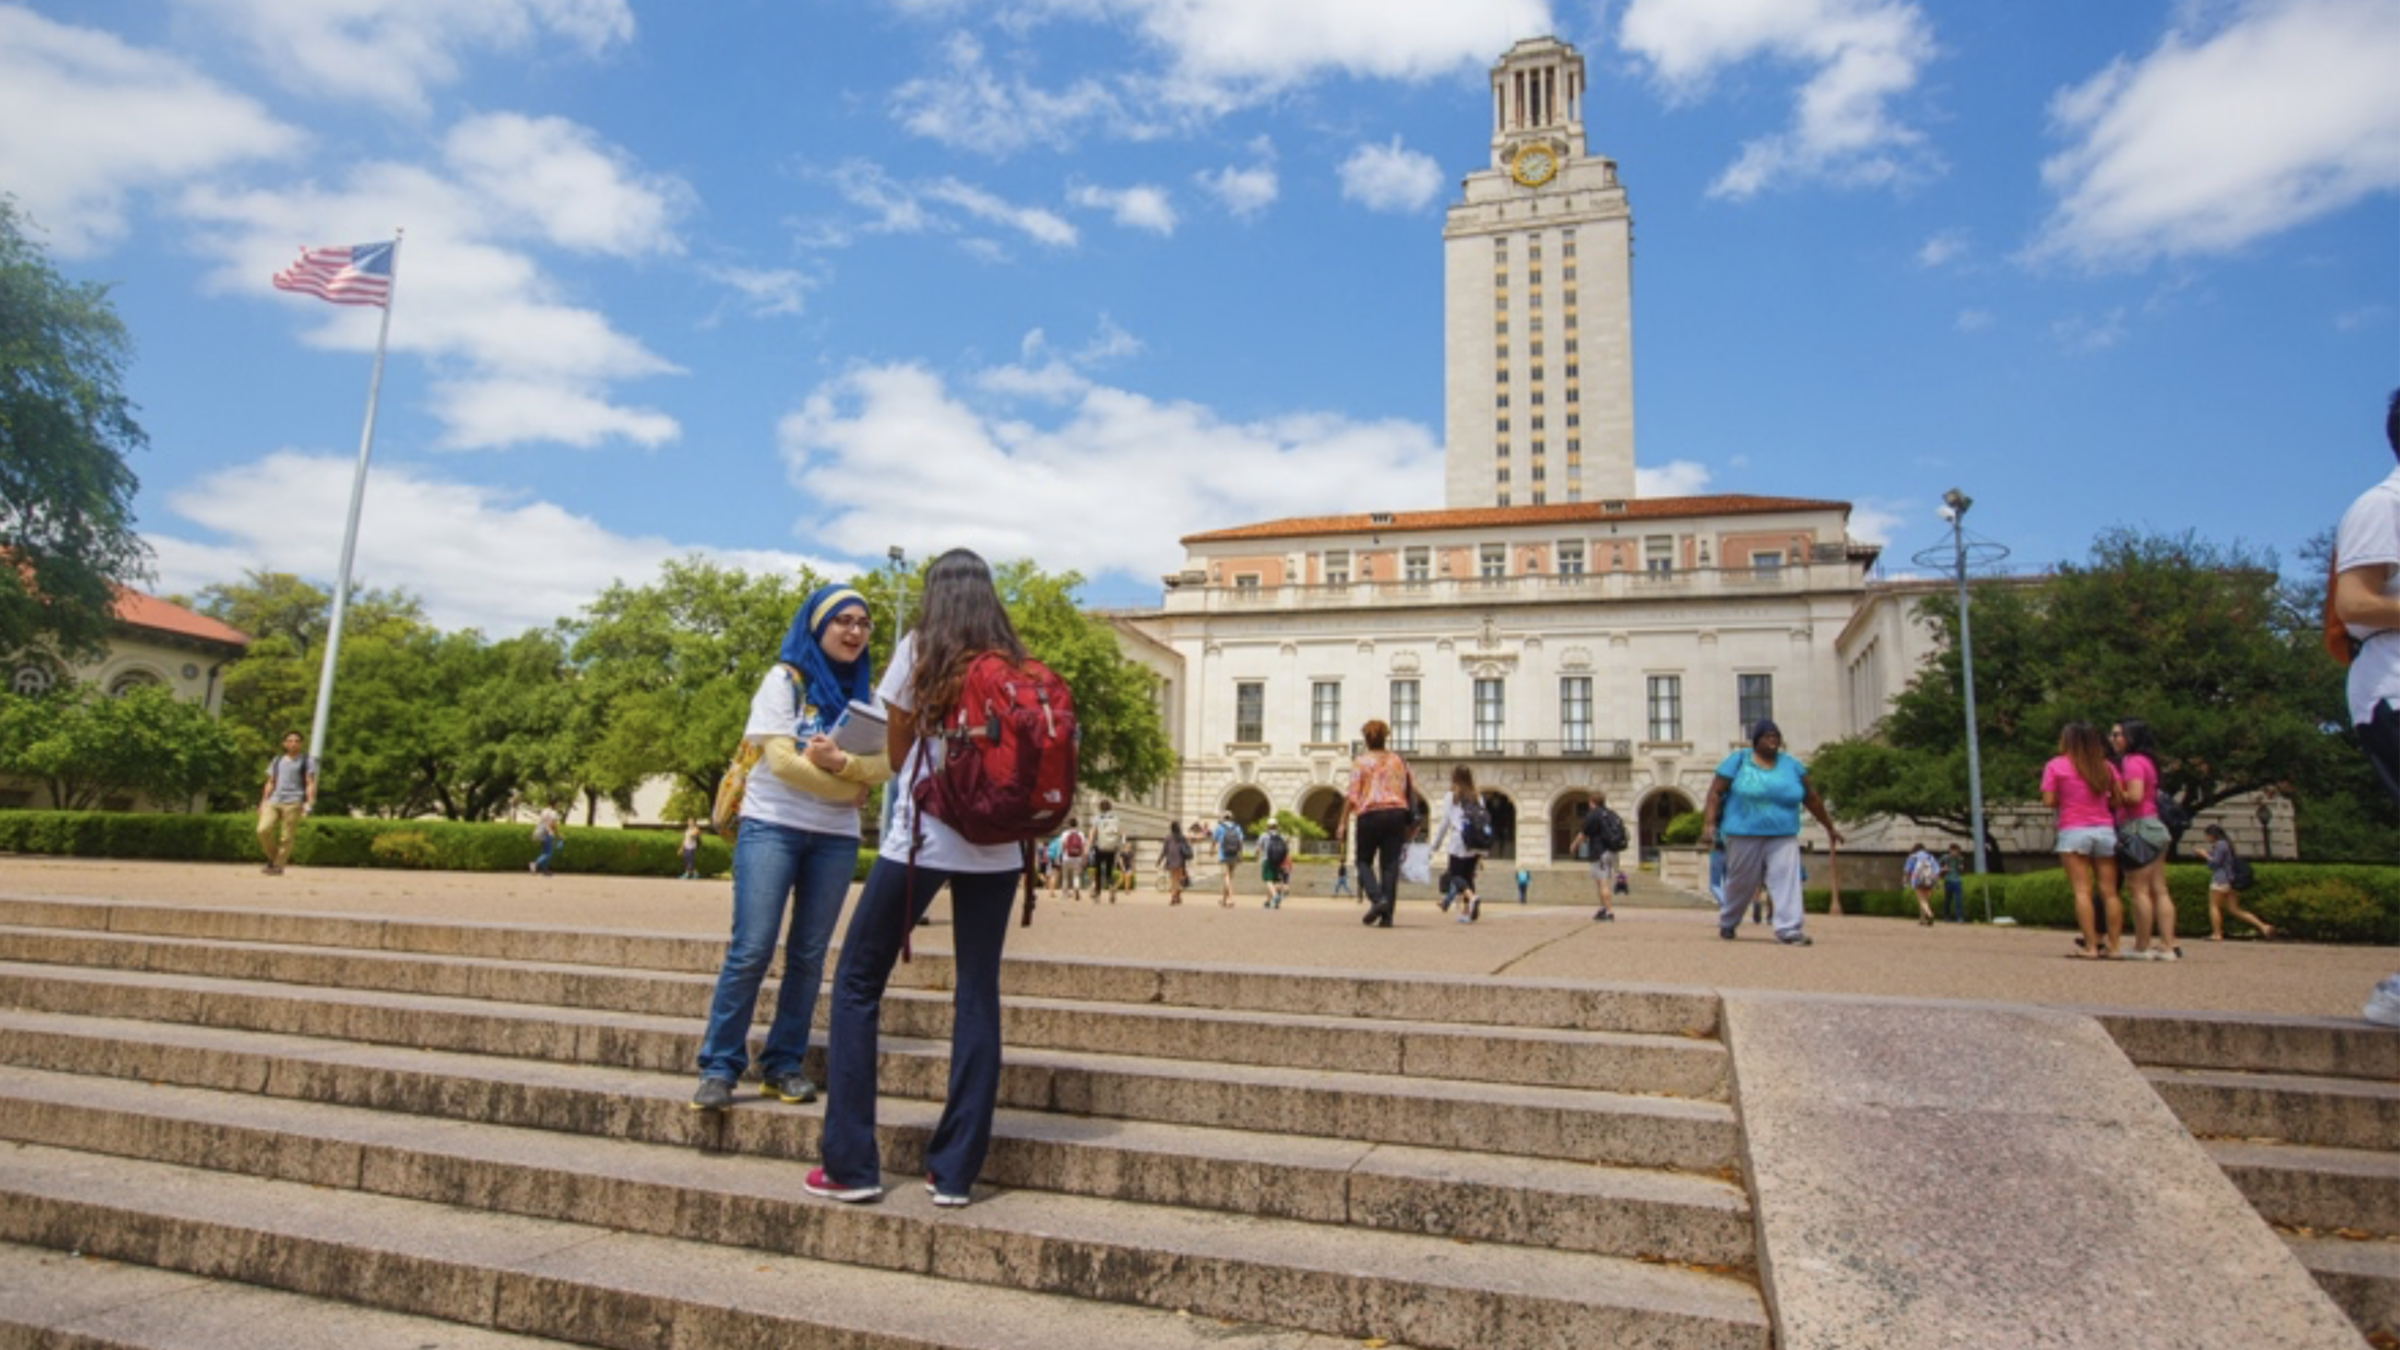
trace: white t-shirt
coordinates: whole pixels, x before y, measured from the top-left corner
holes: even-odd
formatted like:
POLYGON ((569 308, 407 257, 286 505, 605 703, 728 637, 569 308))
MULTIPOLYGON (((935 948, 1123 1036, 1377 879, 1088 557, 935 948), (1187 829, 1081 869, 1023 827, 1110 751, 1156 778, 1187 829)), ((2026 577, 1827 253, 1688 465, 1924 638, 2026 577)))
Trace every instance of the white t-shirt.
MULTIPOLYGON (((857 805, 830 801, 787 784, 767 770, 763 761, 753 769, 743 793, 741 817, 811 832, 856 838, 861 832, 857 805)), ((744 737, 793 736, 801 749, 810 737, 824 730, 827 719, 804 701, 800 687, 780 662, 765 674, 752 702, 744 737)))
MULTIPOLYGON (((928 813, 923 820, 923 840, 916 856, 917 864, 945 871, 969 873, 1018 872, 1025 867, 1021 849, 1017 844, 978 845, 967 842, 950 826, 928 813)), ((881 845, 879 856, 905 862, 909 857, 915 815, 913 789, 918 762, 922 756, 936 770, 942 764, 947 746, 940 740, 921 738, 898 765, 887 789, 893 803, 890 834, 881 845)), ((898 642, 876 691, 884 704, 913 713, 909 683, 915 662, 915 634, 910 633, 898 642)))
POLYGON ((1444 798, 1441 831, 1444 855, 1451 858, 1481 856, 1483 852, 1469 847, 1464 839, 1466 819, 1464 805, 1454 793, 1447 793, 1444 798))
MULTIPOLYGON (((2400 597, 2400 468, 2360 496, 2343 515, 2335 539, 2336 564, 2341 570, 2378 565, 2393 566, 2381 592, 2386 598, 2400 597)), ((2350 667, 2347 685, 2349 706, 2354 725, 2368 725, 2380 700, 2400 698, 2400 636, 2392 636, 2365 643, 2350 667)), ((2362 639, 2380 630, 2348 624, 2352 637, 2362 639)))

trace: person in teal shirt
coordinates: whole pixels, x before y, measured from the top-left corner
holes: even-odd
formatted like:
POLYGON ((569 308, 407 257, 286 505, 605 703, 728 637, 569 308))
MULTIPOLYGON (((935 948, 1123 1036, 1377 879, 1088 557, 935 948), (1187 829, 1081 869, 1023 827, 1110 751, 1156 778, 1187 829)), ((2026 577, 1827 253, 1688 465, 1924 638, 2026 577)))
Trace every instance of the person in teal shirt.
POLYGON ((1516 870, 1515 878, 1519 894, 1520 905, 1527 904, 1531 874, 1527 868, 1521 866, 1516 870))
POLYGON ((1733 752, 1717 767, 1703 812, 1702 845, 1710 845, 1721 832, 1726 842, 1726 871, 1719 918, 1720 938, 1735 939, 1743 907, 1763 882, 1770 896, 1776 940, 1786 945, 1809 946, 1813 941, 1804 931, 1799 843, 1800 811, 1805 808, 1825 830, 1833 847, 1843 840, 1808 778, 1805 763, 1783 752, 1781 732, 1774 722, 1762 719, 1751 730, 1751 748, 1733 752))

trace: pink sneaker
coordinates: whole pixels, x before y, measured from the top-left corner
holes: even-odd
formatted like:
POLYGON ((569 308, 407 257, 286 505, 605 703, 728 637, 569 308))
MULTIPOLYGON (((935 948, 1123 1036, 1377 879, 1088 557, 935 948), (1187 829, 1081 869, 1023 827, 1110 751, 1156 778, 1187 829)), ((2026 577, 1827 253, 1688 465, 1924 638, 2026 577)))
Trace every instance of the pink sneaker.
POLYGON ((881 1200, 885 1190, 878 1184, 858 1187, 845 1187, 831 1180, 821 1167, 810 1171, 804 1179, 803 1190, 812 1195, 851 1204, 869 1203, 881 1200))

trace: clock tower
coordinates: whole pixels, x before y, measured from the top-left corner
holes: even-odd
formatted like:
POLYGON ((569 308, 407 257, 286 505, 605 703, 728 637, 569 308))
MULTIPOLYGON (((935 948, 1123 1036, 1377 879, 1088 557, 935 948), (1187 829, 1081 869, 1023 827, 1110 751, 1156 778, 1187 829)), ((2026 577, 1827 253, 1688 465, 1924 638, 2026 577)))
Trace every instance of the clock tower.
POLYGON ((1517 42, 1491 70, 1491 165, 1464 178, 1464 199, 1450 208, 1445 226, 1446 504, 1452 508, 1541 505, 1628 499, 1634 495, 1630 301, 1631 216, 1613 161, 1587 154, 1583 117, 1585 61, 1572 46, 1548 37, 1517 42))

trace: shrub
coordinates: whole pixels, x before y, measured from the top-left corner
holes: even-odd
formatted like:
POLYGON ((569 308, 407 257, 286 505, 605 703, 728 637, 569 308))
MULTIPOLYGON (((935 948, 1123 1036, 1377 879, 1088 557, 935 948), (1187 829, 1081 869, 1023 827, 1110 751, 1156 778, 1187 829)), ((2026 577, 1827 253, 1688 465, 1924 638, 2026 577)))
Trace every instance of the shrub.
POLYGON ((1671 818, 1660 834, 1659 843, 1666 845, 1696 845, 1705 819, 1699 811, 1681 813, 1671 818))
MULTIPOLYGON (((2317 941, 2385 944, 2400 942, 2400 868, 2359 865, 2296 863, 2256 863, 2257 885, 2243 896, 2245 906, 2282 930, 2288 924, 2293 936, 2317 941)), ((2021 924, 2067 928, 2076 927, 2071 888, 2062 868, 2010 876, 2005 910, 2021 924)), ((2178 932, 2188 934, 2206 930, 2209 872, 2202 864, 2169 864, 2166 879, 2178 912, 2178 932)))
POLYGON ((2390 940, 2386 935, 2393 914, 2367 888, 2343 877, 2329 876, 2295 881, 2278 887, 2248 906, 2280 931, 2305 940, 2340 943, 2372 943, 2390 940))
MULTIPOLYGON (((215 815, 0 811, 0 852, 73 857, 153 858, 192 861, 255 861, 258 856, 254 812, 215 815)), ((521 871, 537 852, 528 830, 520 824, 417 820, 401 821, 331 816, 306 818, 296 831, 292 861, 296 866, 434 869, 469 871, 521 871)), ((569 829, 558 864, 562 871, 620 875, 677 876, 681 871, 679 834, 665 830, 569 829)), ((695 863, 702 876, 723 876, 730 870, 731 849, 722 839, 703 836, 695 863)))
POLYGON ((380 833, 370 841, 370 853, 380 865, 419 868, 435 867, 436 849, 422 831, 380 833))

